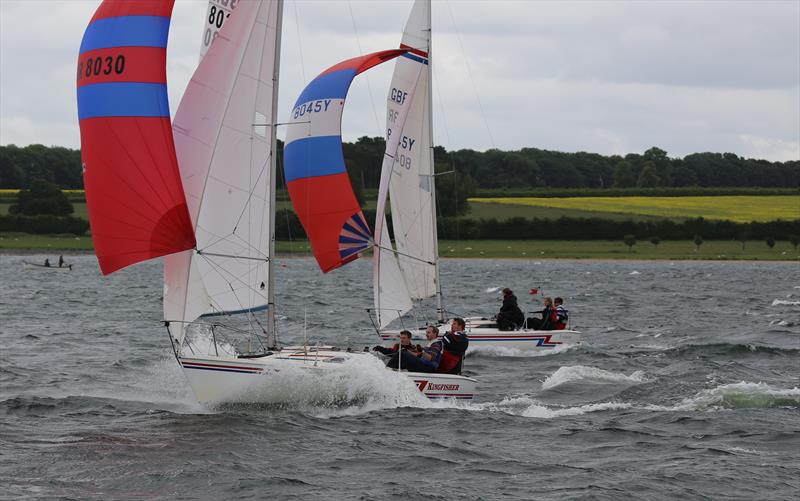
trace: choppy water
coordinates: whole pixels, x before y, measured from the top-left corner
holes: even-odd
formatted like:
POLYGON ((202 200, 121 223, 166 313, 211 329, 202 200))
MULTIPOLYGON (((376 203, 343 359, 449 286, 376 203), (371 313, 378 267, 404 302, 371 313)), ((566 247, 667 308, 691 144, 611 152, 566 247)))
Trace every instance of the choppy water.
MULTIPOLYGON (((481 353, 468 359, 467 371, 480 380, 480 397, 472 403, 429 403, 386 371, 352 375, 352 401, 326 405, 296 389, 297 404, 210 409, 196 404, 169 350, 168 338, 160 325, 160 265, 144 264, 103 279, 91 255, 72 258, 77 267, 70 274, 22 271, 21 257, 0 257, 0 498, 57 497, 92 499, 131 498, 474 499, 522 498, 551 499, 690 498, 797 499, 800 486, 800 268, 797 263, 630 262, 445 260, 442 276, 450 310, 467 313, 492 313, 498 302, 497 287, 509 286, 520 292, 540 285, 546 294, 565 296, 576 327, 586 333, 583 346, 547 356, 522 356, 518 353, 481 353)), ((369 263, 363 260, 323 277, 308 259, 289 259, 278 269, 282 342, 302 340, 304 311, 310 337, 359 347, 376 343, 363 309, 370 304, 369 263)))

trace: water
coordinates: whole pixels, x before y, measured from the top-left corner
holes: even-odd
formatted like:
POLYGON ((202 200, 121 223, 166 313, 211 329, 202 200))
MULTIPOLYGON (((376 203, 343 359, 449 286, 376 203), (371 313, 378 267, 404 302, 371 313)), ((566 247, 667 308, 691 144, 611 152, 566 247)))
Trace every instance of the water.
MULTIPOLYGON (((351 375, 347 398, 324 403, 299 381, 292 404, 206 408, 196 403, 170 351, 167 335, 160 323, 160 265, 147 263, 102 279, 92 256, 71 257, 77 268, 70 274, 22 271, 21 256, 0 257, 0 498, 131 498, 474 499, 520 498, 555 499, 683 498, 796 499, 800 490, 800 267, 795 263, 639 262, 444 260, 442 273, 449 309, 466 313, 491 313, 499 304, 498 287, 512 287, 531 310, 534 302, 524 292, 533 287, 565 298, 575 326, 586 334, 584 345, 546 356, 528 356, 508 351, 483 352, 467 359, 467 372, 480 380, 480 396, 473 402, 428 402, 387 371, 371 369, 351 375)), ((376 342, 363 309, 371 302, 369 262, 364 259, 323 277, 309 259, 288 259, 278 269, 282 342, 301 342, 306 314, 308 336, 325 342, 362 347, 376 342)))

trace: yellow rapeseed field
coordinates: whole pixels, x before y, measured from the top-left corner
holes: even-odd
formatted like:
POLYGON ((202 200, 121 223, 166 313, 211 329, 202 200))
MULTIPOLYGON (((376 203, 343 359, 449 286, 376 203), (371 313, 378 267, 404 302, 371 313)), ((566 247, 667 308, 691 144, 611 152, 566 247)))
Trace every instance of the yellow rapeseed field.
POLYGON ((472 198, 468 200, 473 203, 487 203, 573 209, 586 211, 656 216, 672 218, 691 218, 700 217, 717 220, 729 220, 738 222, 769 221, 780 219, 791 220, 800 219, 800 196, 773 195, 775 196, 697 196, 675 197, 582 197, 556 198, 472 198))

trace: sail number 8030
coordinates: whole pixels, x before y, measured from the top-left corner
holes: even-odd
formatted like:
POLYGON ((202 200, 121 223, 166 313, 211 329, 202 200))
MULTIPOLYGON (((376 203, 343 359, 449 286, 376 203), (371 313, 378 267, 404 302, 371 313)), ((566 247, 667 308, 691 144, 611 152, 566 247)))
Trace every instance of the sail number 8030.
POLYGON ((98 57, 94 58, 90 57, 83 61, 79 61, 77 71, 77 79, 88 78, 101 75, 110 75, 112 72, 118 75, 122 74, 125 69, 125 59, 124 55, 120 54, 115 56, 98 57))

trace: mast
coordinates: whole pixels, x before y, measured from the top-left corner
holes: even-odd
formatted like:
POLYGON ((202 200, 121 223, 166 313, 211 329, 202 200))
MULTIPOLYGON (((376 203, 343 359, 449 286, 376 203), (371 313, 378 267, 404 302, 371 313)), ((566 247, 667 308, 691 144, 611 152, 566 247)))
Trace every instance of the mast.
POLYGON ((428 122, 430 145, 430 149, 429 153, 430 157, 431 172, 430 183, 431 188, 430 193, 431 197, 432 217, 433 251, 435 274, 435 281, 437 304, 437 320, 441 323, 445 323, 444 310, 444 304, 441 289, 439 259, 438 236, 436 201, 434 152, 433 131, 433 124, 432 117, 433 113, 432 102, 433 59, 432 54, 432 22, 431 1, 427 1, 429 28, 428 47, 428 77, 427 81, 428 89, 428 122))
POLYGON ((268 272, 267 332, 267 339, 269 347, 277 347, 277 342, 275 319, 275 285, 274 270, 275 248, 276 196, 277 174, 277 117, 279 82, 283 5, 283 0, 277 0, 276 32, 276 42, 274 54, 271 123, 270 193, 269 211, 270 225, 268 272))

